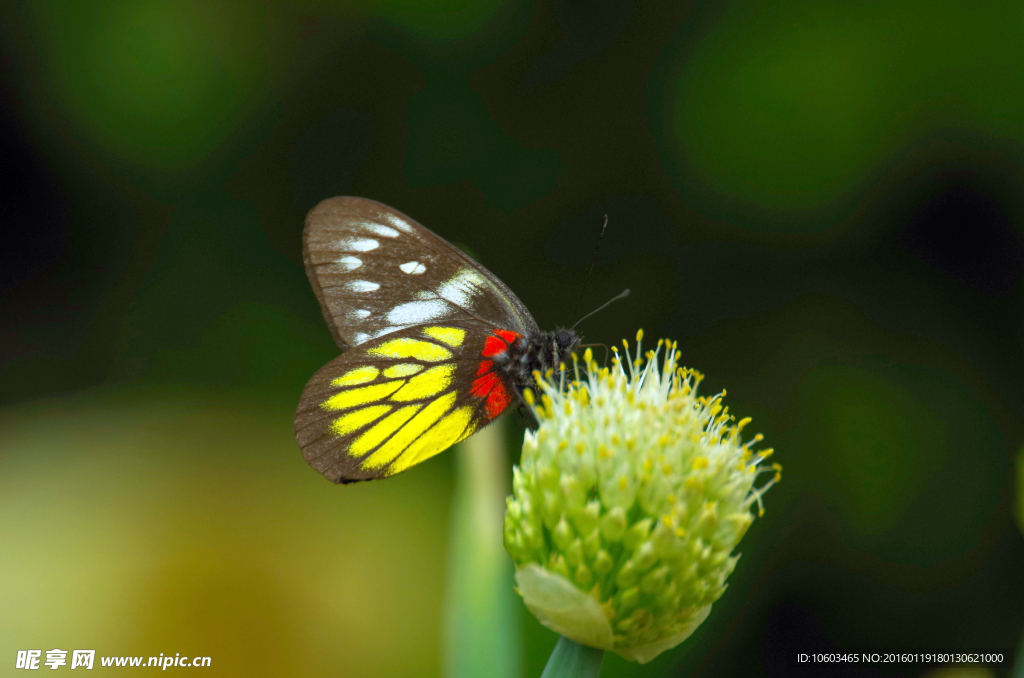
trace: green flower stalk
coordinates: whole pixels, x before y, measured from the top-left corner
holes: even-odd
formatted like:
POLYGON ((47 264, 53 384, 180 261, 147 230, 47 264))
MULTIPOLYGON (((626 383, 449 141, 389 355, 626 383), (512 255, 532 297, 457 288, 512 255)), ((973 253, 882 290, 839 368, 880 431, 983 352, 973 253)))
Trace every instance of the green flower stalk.
POLYGON ((531 612, 549 628, 583 645, 613 651, 628 659, 644 663, 681 642, 709 615, 711 605, 721 596, 739 557, 731 553, 752 522, 754 503, 763 515, 762 495, 780 478, 781 466, 763 463, 773 450, 751 451, 762 435, 743 443, 741 433, 751 419, 736 420, 722 403, 725 392, 709 397, 696 394, 703 375, 677 365, 677 344, 661 341, 641 359, 642 330, 634 358, 626 341, 625 361, 616 351, 610 368, 599 368, 587 349, 582 368, 573 357, 575 381, 537 373, 537 391, 524 394, 540 424, 536 432, 527 432, 520 466, 513 471, 514 494, 508 498, 504 526, 504 546, 515 563, 517 588, 531 612), (774 476, 759 487, 754 482, 765 472, 774 476))

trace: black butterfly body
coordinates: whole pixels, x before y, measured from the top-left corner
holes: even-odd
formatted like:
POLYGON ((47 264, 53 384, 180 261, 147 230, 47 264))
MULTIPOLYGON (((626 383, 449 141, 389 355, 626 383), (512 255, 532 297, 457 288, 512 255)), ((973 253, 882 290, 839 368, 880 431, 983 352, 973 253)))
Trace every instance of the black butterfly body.
POLYGON ((310 465, 330 480, 343 483, 392 475, 435 455, 489 423, 511 404, 521 401, 523 389, 533 386, 533 373, 564 364, 580 339, 570 330, 542 333, 524 305, 496 276, 417 222, 382 204, 361 198, 339 197, 324 200, 308 214, 304 234, 305 270, 336 342, 344 353, 324 366, 310 379, 301 397, 295 419, 296 439, 310 465))

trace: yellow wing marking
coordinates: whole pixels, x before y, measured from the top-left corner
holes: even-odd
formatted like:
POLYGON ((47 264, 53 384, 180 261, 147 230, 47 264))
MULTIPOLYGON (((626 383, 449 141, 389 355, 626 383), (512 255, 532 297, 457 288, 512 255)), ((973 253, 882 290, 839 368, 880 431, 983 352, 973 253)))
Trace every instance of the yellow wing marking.
POLYGON ((423 334, 452 347, 457 347, 462 345, 466 334, 466 330, 450 327, 428 327, 423 330, 423 334))
POLYGON ((388 405, 377 405, 362 408, 342 416, 334 420, 330 425, 330 431, 339 436, 343 436, 358 430, 368 424, 390 411, 392 407, 388 405))
POLYGON ((452 358, 452 353, 448 349, 430 342, 403 337, 388 341, 367 351, 369 355, 396 359, 411 358, 431 362, 435 362, 452 358))
POLYGON ((444 417, 406 449, 395 461, 387 471, 388 475, 402 471, 439 453, 473 433, 475 426, 469 426, 473 415, 473 407, 467 406, 459 409, 444 417))
POLYGON ((330 397, 322 403, 321 407, 328 411, 336 411, 359 405, 368 404, 375 401, 381 400, 397 390, 404 384, 404 380, 399 380, 357 388, 347 390, 330 397))
POLYGON ((338 387, 356 385, 368 382, 374 380, 380 372, 376 367, 369 365, 365 365, 354 369, 339 377, 334 379, 330 382, 331 386, 338 387))
POLYGON ((419 375, 408 380, 405 386, 391 396, 391 400, 400 401, 407 401, 424 399, 442 392, 452 383, 455 366, 452 362, 428 369, 419 375))
MULTIPOLYGON (((374 449, 386 438, 408 421, 423 405, 412 405, 401 408, 376 424, 352 443, 349 449, 349 454, 353 456, 360 456, 374 449)), ((368 463, 379 453, 379 451, 363 462, 363 468, 368 467, 368 463)), ((384 461, 381 465, 388 462, 384 461)))
MULTIPOLYGON (((427 405, 379 449, 362 462, 362 468, 367 469, 378 468, 387 464, 400 454, 415 440, 443 416, 454 405, 457 394, 454 390, 439 397, 427 405)), ((393 417, 408 408, 404 408, 389 417, 393 417)), ((372 429, 365 435, 373 433, 372 429)))
POLYGON ((417 373, 424 369, 422 365, 410 363, 399 363, 385 369, 383 373, 386 378, 395 378, 409 376, 417 373))

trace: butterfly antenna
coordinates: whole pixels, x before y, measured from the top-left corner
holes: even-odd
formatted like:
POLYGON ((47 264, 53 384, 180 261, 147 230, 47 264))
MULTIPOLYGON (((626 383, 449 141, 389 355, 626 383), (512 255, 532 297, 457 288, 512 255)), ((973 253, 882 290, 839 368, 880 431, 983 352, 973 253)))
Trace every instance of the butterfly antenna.
POLYGON ((617 300, 627 297, 630 293, 630 289, 627 288, 622 292, 606 302, 601 306, 587 314, 574 324, 571 329, 573 329, 584 320, 602 310, 617 300))
POLYGON ((591 264, 575 308, 573 312, 573 316, 577 314, 594 269, 597 260, 597 256, 600 244, 608 224, 608 216, 606 213, 603 218, 603 225, 596 244, 592 258, 591 264))

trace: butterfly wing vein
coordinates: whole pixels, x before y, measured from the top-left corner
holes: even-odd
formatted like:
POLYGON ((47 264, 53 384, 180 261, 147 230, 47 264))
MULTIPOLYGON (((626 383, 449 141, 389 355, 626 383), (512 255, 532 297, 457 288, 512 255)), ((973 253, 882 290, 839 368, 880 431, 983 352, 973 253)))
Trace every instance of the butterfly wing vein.
POLYGON ((349 350, 318 371, 306 386, 296 416, 296 436, 306 458, 313 467, 335 482, 367 479, 395 474, 433 456, 490 422, 513 397, 490 370, 481 378, 479 350, 487 335, 487 327, 420 326, 393 333, 349 350), (487 394, 473 388, 474 383, 497 387, 501 408, 494 412, 487 394))
POLYGON ((323 201, 308 214, 304 236, 304 257, 307 275, 321 303, 324 316, 342 350, 394 331, 426 323, 455 323, 475 320, 518 331, 537 330, 536 323, 523 304, 496 276, 412 219, 374 201, 343 196, 323 201))
POLYGON ((508 336, 531 336, 540 330, 522 302, 492 273, 410 218, 382 204, 360 198, 340 197, 323 201, 308 214, 303 240, 305 268, 326 320, 343 354, 320 369, 305 387, 295 418, 296 438, 309 464, 333 482, 349 482, 391 475, 432 457, 490 422, 518 396, 517 387, 497 372, 490 357, 499 331, 508 336))

